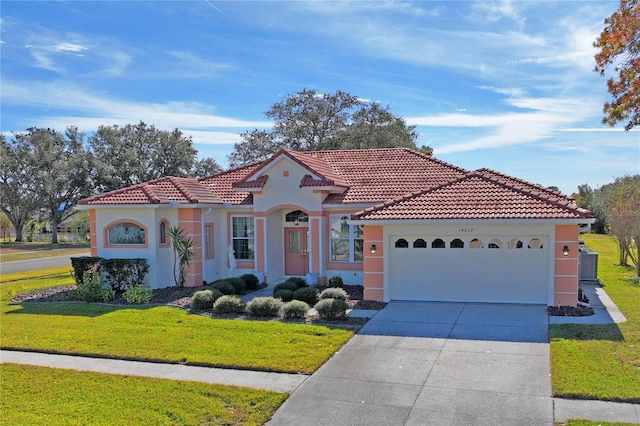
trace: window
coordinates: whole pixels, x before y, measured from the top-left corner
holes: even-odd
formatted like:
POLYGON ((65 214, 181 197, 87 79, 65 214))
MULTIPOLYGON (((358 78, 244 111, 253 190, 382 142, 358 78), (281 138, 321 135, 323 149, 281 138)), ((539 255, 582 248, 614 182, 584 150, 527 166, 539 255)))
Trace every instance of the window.
POLYGON ((305 212, 298 210, 286 214, 285 218, 285 222, 290 223, 294 223, 296 226, 302 222, 308 222, 308 216, 305 212))
POLYGON ((409 246, 408 241, 405 239, 401 238, 395 241, 395 248, 408 248, 409 246))
POLYGON ((443 239, 438 238, 433 241, 432 240, 431 247, 434 248, 445 248, 446 246, 446 245, 443 239))
POLYGON ((160 221, 159 228, 159 243, 160 247, 166 247, 169 245, 168 230, 168 222, 165 218, 160 221))
POLYGON ((214 225, 211 223, 207 223, 204 228, 205 232, 205 258, 210 259, 214 258, 214 225))
POLYGON ((529 241, 528 248, 533 249, 541 249, 543 248, 543 244, 541 240, 538 238, 533 238, 529 241))
POLYGON ((497 249, 502 248, 502 241, 499 239, 495 238, 493 239, 492 239, 488 245, 488 248, 491 249, 497 249))
POLYGON ((483 241, 477 238, 475 238, 471 240, 469 244, 469 247, 473 249, 482 248, 484 247, 483 242, 483 241))
POLYGON ((331 261, 339 261, 350 262, 363 260, 363 250, 362 225, 348 225, 349 216, 332 215, 330 218, 330 224, 331 252, 330 257, 331 261))
POLYGON ((450 248, 464 248, 464 243, 461 239, 457 238, 453 240, 452 240, 450 244, 450 248))
POLYGON ((508 244, 508 248, 513 249, 519 249, 523 247, 523 245, 522 241, 516 238, 512 239, 511 239, 508 244))
POLYGON ((254 260, 254 242, 255 234, 253 217, 245 216, 232 217, 232 241, 235 258, 239 260, 254 260))
POLYGON ((131 222, 119 222, 109 227, 107 231, 108 245, 144 245, 146 242, 145 231, 141 226, 131 222))
POLYGON ((427 246, 427 244, 425 240, 421 238, 417 238, 413 243, 413 247, 416 248, 426 248, 427 246))

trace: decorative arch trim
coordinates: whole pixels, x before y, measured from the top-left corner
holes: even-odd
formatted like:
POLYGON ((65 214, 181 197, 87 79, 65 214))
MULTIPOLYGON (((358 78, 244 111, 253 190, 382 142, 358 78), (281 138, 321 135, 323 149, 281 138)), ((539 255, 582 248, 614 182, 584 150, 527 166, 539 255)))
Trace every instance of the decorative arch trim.
POLYGON ((105 248, 120 248, 124 247, 129 248, 148 248, 148 230, 146 226, 136 220, 124 218, 113 221, 106 225, 103 229, 103 243, 105 248), (133 230, 133 227, 138 228, 133 230))

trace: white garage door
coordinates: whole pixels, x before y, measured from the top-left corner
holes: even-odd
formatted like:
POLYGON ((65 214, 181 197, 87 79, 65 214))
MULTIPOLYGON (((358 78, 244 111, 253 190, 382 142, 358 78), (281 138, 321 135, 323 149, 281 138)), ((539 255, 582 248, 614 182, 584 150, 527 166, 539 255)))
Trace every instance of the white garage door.
POLYGON ((389 288, 391 300, 449 301, 462 302, 526 303, 547 304, 549 263, 548 236, 529 237, 477 236, 463 240, 456 236, 408 236, 399 235, 390 237, 389 288))

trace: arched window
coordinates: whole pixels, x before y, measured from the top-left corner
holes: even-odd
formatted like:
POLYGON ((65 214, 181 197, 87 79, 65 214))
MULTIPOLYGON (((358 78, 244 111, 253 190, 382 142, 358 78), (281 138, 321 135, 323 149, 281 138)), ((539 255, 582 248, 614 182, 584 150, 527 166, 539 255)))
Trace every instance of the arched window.
POLYGON ((433 240, 431 244, 431 247, 434 248, 445 248, 446 246, 446 245, 443 239, 438 238, 434 240, 433 240))
POLYGON ((480 249, 484 247, 483 241, 477 238, 475 238, 471 240, 469 244, 469 248, 476 249, 480 249))
POLYGON ((107 245, 146 245, 146 233, 144 228, 140 225, 136 223, 125 221, 118 222, 109 226, 106 231, 107 237, 107 245))
POLYGON ((461 239, 457 238, 453 240, 452 240, 450 244, 450 248, 464 248, 464 243, 461 239))
POLYGON ((528 246, 528 248, 533 249, 541 249, 543 248, 543 244, 541 239, 537 238, 533 238, 529 241, 528 246))
POLYGON ((417 238, 413 243, 413 248, 426 248, 427 246, 427 244, 425 240, 421 238, 417 238))
POLYGON ((308 214, 300 210, 295 210, 285 215, 285 221, 290 223, 299 224, 302 222, 308 222, 308 214))
POLYGON ((408 241, 405 239, 401 238, 395 241, 395 247, 398 248, 408 248, 409 246, 408 241))
POLYGON ((502 248, 502 241, 499 239, 495 238, 493 239, 492 239, 488 245, 488 248, 493 249, 497 249, 502 248))
POLYGON ((158 238, 159 244, 161 247, 165 247, 169 245, 169 234, 168 236, 169 228, 169 224, 167 220, 166 219, 162 219, 160 220, 158 234, 159 232, 158 238))
POLYGON ((523 244, 522 241, 517 238, 516 238, 509 240, 508 247, 510 249, 518 249, 523 248, 523 244))

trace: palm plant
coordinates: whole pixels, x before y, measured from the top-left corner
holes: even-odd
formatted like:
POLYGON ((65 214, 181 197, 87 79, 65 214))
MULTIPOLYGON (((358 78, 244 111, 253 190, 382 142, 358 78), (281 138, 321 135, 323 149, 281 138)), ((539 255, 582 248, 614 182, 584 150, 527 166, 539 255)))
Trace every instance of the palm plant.
POLYGON ((174 251, 174 279, 176 286, 183 287, 186 279, 187 268, 195 256, 193 249, 195 242, 193 239, 185 234, 184 230, 177 227, 172 227, 169 229, 169 233, 172 243, 172 247, 174 251))

